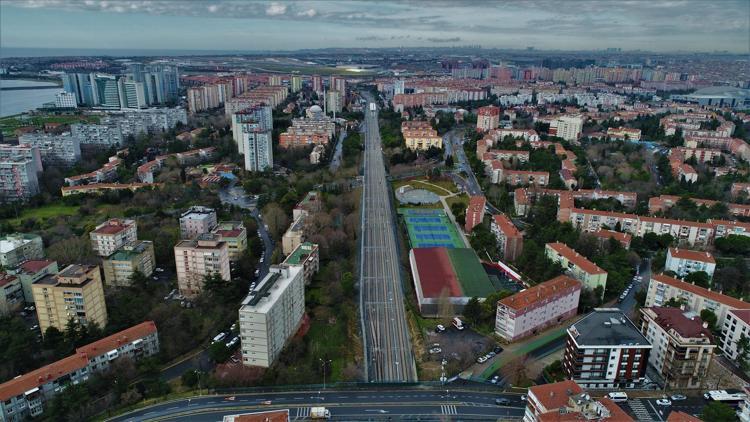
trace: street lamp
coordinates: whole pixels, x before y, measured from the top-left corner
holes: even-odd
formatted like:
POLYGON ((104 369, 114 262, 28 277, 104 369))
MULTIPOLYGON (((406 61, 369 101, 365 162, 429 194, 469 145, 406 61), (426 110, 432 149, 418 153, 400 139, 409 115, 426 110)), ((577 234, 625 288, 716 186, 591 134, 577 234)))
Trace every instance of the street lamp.
POLYGON ((319 360, 321 363, 322 368, 323 372, 323 390, 327 389, 326 388, 326 364, 329 364, 333 361, 329 359, 327 360, 320 358, 319 359, 319 360))

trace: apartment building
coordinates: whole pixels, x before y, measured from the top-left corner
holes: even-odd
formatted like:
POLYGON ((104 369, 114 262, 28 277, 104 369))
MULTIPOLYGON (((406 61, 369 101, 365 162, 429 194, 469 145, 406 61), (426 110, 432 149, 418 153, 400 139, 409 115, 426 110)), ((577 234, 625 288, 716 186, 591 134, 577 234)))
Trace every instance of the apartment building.
POLYGON ((305 216, 303 215, 293 221, 282 237, 282 253, 285 255, 289 255, 301 244, 305 241, 305 235, 304 231, 305 225, 305 216))
POLYGON ((259 128, 252 128, 254 129, 244 130, 241 135, 242 139, 245 168, 246 171, 260 172, 274 168, 273 167, 272 134, 271 130, 263 130, 259 128))
POLYGON ((247 231, 242 221, 224 221, 217 224, 211 232, 220 236, 220 240, 227 243, 229 256, 230 261, 238 261, 247 249, 247 231))
POLYGON ((5 317, 19 310, 25 304, 23 286, 20 279, 14 275, 0 272, 0 317, 5 317))
POLYGON ((474 227, 482 223, 485 215, 486 199, 484 196, 470 196, 469 203, 465 213, 465 224, 464 228, 467 233, 471 233, 474 227))
POLYGON ((96 324, 103 329, 107 324, 108 319, 103 287, 99 267, 88 265, 69 265, 55 275, 47 275, 32 284, 32 290, 41 333, 46 333, 47 328, 54 327, 63 331, 70 318, 82 325, 96 324))
POLYGON ((634 388, 643 381, 652 346, 633 323, 621 310, 614 308, 597 308, 568 328, 566 344, 562 363, 566 375, 585 388, 611 389, 634 388))
POLYGON ((499 126, 500 114, 500 110, 497 106, 489 106, 479 107, 477 114, 477 131, 487 131, 495 129, 499 126))
POLYGON ((579 138, 583 128, 583 117, 579 115, 560 116, 550 127, 550 130, 555 132, 555 136, 562 138, 567 141, 574 142, 579 138))
POLYGON ((750 197, 750 183, 744 183, 736 182, 731 184, 730 193, 733 198, 737 198, 743 195, 746 197, 750 197))
POLYGON ((301 265, 303 268, 303 277, 306 285, 310 283, 314 274, 318 272, 319 268, 319 249, 318 245, 310 242, 304 242, 299 245, 293 250, 291 254, 286 257, 282 264, 291 265, 301 265))
POLYGON ((497 335, 510 342, 536 334, 549 326, 559 324, 563 321, 576 315, 582 286, 579 281, 563 275, 531 287, 500 300, 497 305, 495 331, 497 335))
POLYGON ((183 240, 176 245, 174 249, 179 292, 187 297, 194 297, 202 292, 206 276, 217 274, 223 279, 227 281, 231 279, 228 247, 227 243, 221 240, 219 235, 210 233, 204 233, 191 240, 183 240))
POLYGON ((180 231, 182 239, 193 239, 199 235, 205 233, 209 233, 217 224, 217 218, 216 211, 211 208, 200 206, 193 206, 183 213, 182 213, 179 221, 180 223, 180 231))
POLYGON ((256 127, 262 130, 273 130, 272 109, 267 105, 257 104, 232 114, 232 128, 233 138, 240 154, 244 154, 244 147, 242 139, 242 132, 256 127))
POLYGON ((113 218, 97 226, 90 234, 92 248, 97 255, 104 257, 111 255, 119 248, 127 243, 132 242, 137 240, 137 224, 135 220, 129 219, 121 219, 113 218))
POLYGON ((642 325, 641 333, 646 337, 653 347, 648 360, 649 364, 653 366, 664 380, 666 387, 674 389, 683 389, 702 388, 714 355, 715 344, 713 336, 708 327, 708 323, 704 322, 694 313, 689 313, 679 308, 667 307, 641 308, 642 325))
POLYGON ((25 261, 17 267, 13 269, 7 269, 8 273, 17 276, 22 284, 24 299, 27 304, 34 304, 34 299, 32 287, 33 283, 46 276, 51 274, 55 274, 59 271, 57 262, 52 260, 43 259, 41 260, 29 260, 25 261))
POLYGON ((320 191, 309 191, 301 201, 294 206, 293 211, 293 220, 297 220, 301 217, 320 212, 323 208, 323 202, 320 191))
POLYGON ((523 235, 505 214, 501 213, 492 216, 491 225, 491 232, 495 235, 500 253, 503 259, 507 261, 515 261, 521 254, 523 250, 523 235))
POLYGON ((123 245, 112 254, 107 257, 103 258, 102 263, 105 283, 109 286, 126 287, 132 285, 132 276, 137 271, 147 277, 151 276, 156 266, 153 242, 149 241, 135 240, 123 245))
POLYGON ((406 148, 413 150, 427 150, 432 147, 437 148, 442 148, 443 140, 441 136, 440 137, 434 129, 431 128, 427 129, 402 129, 402 134, 405 141, 406 148))
POLYGON ((491 182, 496 184, 501 183, 505 183, 514 186, 535 186, 540 187, 547 186, 549 182, 549 173, 544 171, 532 171, 504 169, 501 161, 492 161, 489 169, 487 169, 489 173, 491 182))
POLYGON ((621 140, 639 141, 641 138, 641 129, 636 129, 624 127, 614 128, 611 127, 607 129, 607 135, 610 139, 621 140))
POLYGON ((17 158, 0 159, 0 203, 25 202, 40 193, 39 182, 37 176, 37 168, 33 160, 17 158))
POLYGON ((602 298, 606 289, 607 272, 602 269, 595 264, 566 245, 559 242, 549 243, 545 245, 545 255, 554 262, 558 263, 563 267, 564 271, 583 283, 584 288, 593 290, 598 287, 602 287, 602 298))
POLYGON ((17 267, 26 260, 42 259, 44 256, 43 239, 39 235, 28 233, 12 233, 0 237, 0 266, 9 269, 17 267))
POLYGON ((635 421, 628 414, 609 398, 594 399, 575 382, 570 380, 548 384, 537 385, 529 388, 523 420, 525 422, 556 422, 584 420, 603 422, 631 422, 635 421))
POLYGON ((680 278, 684 278, 690 273, 702 271, 708 274, 709 278, 712 278, 716 267, 716 263, 711 253, 670 247, 668 250, 664 271, 672 271, 680 278))
POLYGON ((706 221, 714 227, 715 238, 725 237, 731 235, 750 236, 750 223, 745 223, 736 221, 720 220, 710 219, 706 221))
POLYGON ((289 338, 295 334, 300 324, 305 308, 303 267, 294 265, 290 266, 283 265, 271 267, 268 274, 261 280, 242 302, 239 312, 239 319, 242 355, 243 364, 250 366, 270 367, 275 361, 289 338))
POLYGON ((120 126, 114 123, 104 124, 86 124, 76 123, 70 125, 72 136, 79 138, 81 147, 89 146, 102 148, 117 147, 123 145, 124 140, 120 126))
POLYGON ((645 307, 662 306, 671 299, 680 300, 685 306, 686 310, 698 313, 704 309, 711 310, 717 317, 718 325, 723 326, 729 310, 738 309, 750 309, 750 303, 704 288, 661 274, 659 275, 652 274, 647 293, 645 307))
POLYGON ((41 415, 44 411, 46 403, 65 390, 67 386, 87 381, 91 375, 108 367, 119 359, 126 357, 135 361, 158 353, 159 347, 156 325, 150 320, 79 348, 74 354, 33 371, 27 373, 0 384, 0 420, 10 422, 21 422, 41 415))
POLYGON ((19 144, 25 144, 38 147, 42 161, 47 165, 68 167, 73 165, 78 162, 81 158, 80 139, 68 133, 64 133, 59 135, 54 135, 43 133, 31 133, 19 135, 19 144))
POLYGON ((750 338, 750 309, 730 309, 726 314, 725 320, 720 326, 722 335, 719 340, 719 346, 723 354, 731 361, 737 362, 740 357, 741 350, 738 347, 739 343, 742 338, 750 338))

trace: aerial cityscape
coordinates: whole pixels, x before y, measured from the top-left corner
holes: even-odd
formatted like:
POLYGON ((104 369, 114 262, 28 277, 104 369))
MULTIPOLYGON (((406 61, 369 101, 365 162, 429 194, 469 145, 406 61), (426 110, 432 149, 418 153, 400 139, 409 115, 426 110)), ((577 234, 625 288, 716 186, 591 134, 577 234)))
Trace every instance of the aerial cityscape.
POLYGON ((3 0, 0 11, 0 421, 161 421, 240 422, 335 421, 750 422, 750 1, 444 0, 289 0, 3 0))

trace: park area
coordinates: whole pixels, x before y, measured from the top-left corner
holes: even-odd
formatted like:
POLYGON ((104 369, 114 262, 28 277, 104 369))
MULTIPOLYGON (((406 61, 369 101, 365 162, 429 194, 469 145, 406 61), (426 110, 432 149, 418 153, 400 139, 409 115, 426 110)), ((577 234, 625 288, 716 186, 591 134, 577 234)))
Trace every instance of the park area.
POLYGON ((465 246, 456 228, 449 219, 444 210, 440 209, 427 209, 401 208, 397 211, 403 218, 407 228, 410 243, 412 248, 446 247, 449 248, 464 248, 465 246))
POLYGON ((0 129, 4 137, 11 137, 15 136, 15 130, 22 127, 32 126, 41 129, 48 123, 67 124, 75 123, 79 122, 98 123, 100 119, 96 116, 70 115, 43 115, 33 116, 25 115, 17 115, 0 118, 0 129))

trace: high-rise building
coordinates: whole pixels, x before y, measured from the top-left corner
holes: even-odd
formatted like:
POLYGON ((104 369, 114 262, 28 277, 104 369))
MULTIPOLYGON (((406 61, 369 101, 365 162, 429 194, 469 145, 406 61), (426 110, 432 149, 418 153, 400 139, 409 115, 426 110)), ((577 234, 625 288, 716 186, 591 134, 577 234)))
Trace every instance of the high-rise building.
POLYGON ((245 165, 245 169, 249 171, 264 171, 273 167, 272 138, 272 132, 260 130, 259 127, 248 131, 243 131, 243 148, 245 165))
POLYGON ((6 317, 20 310, 24 303, 23 286, 20 280, 17 276, 3 272, 0 272, 0 317, 6 317))
POLYGON ((132 242, 137 240, 137 224, 135 220, 129 219, 121 219, 113 218, 97 226, 90 234, 92 248, 97 255, 104 257, 111 255, 119 248, 127 243, 132 242))
POLYGON ((667 387, 673 389, 692 388, 702 388, 710 367, 716 346, 713 335, 708 328, 708 323, 703 321, 694 313, 688 313, 680 308, 664 307, 641 308, 642 323, 641 332, 654 347, 648 361, 665 381, 667 387))
POLYGON ((41 332, 45 333, 48 327, 54 327, 63 332, 66 325, 70 319, 81 325, 97 324, 101 329, 107 325, 107 312, 99 266, 70 265, 55 275, 49 275, 35 282, 32 286, 33 295, 41 332))
POLYGON ((0 161, 9 160, 28 160, 32 161, 36 172, 38 173, 43 171, 43 165, 40 150, 38 146, 30 145, 22 143, 18 145, 0 144, 0 161))
POLYGON ((268 78, 268 85, 273 86, 281 86, 282 84, 282 79, 280 75, 270 75, 268 78))
POLYGON ((182 239, 192 239, 203 233, 209 233, 217 224, 217 218, 216 211, 212 208, 200 206, 193 206, 180 216, 180 233, 182 239))
POLYGON ((302 88, 302 80, 301 76, 297 75, 292 75, 290 80, 290 84, 291 92, 295 93, 300 91, 302 88))
POLYGON ((224 280, 228 281, 231 279, 228 246, 226 242, 222 241, 220 235, 209 233, 205 233, 192 240, 184 240, 175 245, 174 250, 179 292, 187 297, 194 297, 201 293, 204 286, 205 278, 209 276, 218 275, 224 280))
POLYGON ((567 329, 567 340, 562 363, 566 375, 585 388, 595 388, 618 389, 635 387, 643 382, 652 346, 631 321, 621 310, 614 308, 597 308, 567 329))
POLYGON ((19 136, 19 144, 25 144, 38 147, 41 158, 45 165, 58 166, 62 166, 66 167, 75 165, 81 159, 80 139, 67 132, 59 135, 55 135, 43 133, 34 133, 24 134, 19 136))
POLYGON ((281 265, 271 267, 268 274, 261 280, 242 302, 239 312, 239 319, 242 355, 243 364, 250 366, 269 367, 274 363, 286 343, 296 332, 299 327, 305 308, 303 270, 302 266, 281 265))
POLYGON ((329 79, 329 91, 338 91, 340 96, 343 98, 346 94, 346 79, 340 76, 331 75, 329 79))
POLYGON ((506 215, 501 213, 494 215, 491 221, 491 232, 495 235, 497 242, 499 251, 503 259, 507 261, 515 261, 521 255, 523 248, 523 235, 506 215))
POLYGON ((121 78, 118 82, 119 95, 120 99, 120 104, 122 109, 142 109, 147 107, 146 94, 144 83, 132 80, 126 80, 125 78, 121 78))
POLYGON ((77 138, 82 146, 96 146, 105 148, 116 147, 123 145, 124 141, 121 128, 115 123, 112 122, 104 124, 89 124, 75 123, 70 125, 71 135, 77 138))
POLYGON ((20 158, 12 158, 8 159, 0 160, 0 203, 22 202, 28 200, 37 195, 40 191, 37 176, 37 168, 34 162, 28 159, 20 158))
POLYGON ((76 95, 75 93, 67 92, 60 92, 55 95, 55 108, 77 108, 78 105, 76 95))
POLYGON ((581 134, 583 127, 583 119, 579 114, 574 116, 561 116, 556 121, 556 136, 560 137, 567 141, 577 141, 581 134))
POLYGON ((92 88, 94 96, 94 106, 110 109, 120 109, 122 106, 121 102, 119 85, 116 77, 112 75, 92 74, 92 88))
POLYGON ((326 113, 339 113, 343 110, 342 97, 342 92, 333 90, 326 92, 326 113))
POLYGON ((321 95, 323 91, 323 84, 322 79, 320 75, 313 75, 311 78, 312 90, 319 95, 321 95))
POLYGON ((491 106, 480 107, 478 111, 477 120, 477 127, 476 125, 478 131, 487 131, 495 129, 499 126, 500 114, 500 110, 498 107, 489 105, 491 106))
POLYGON ((273 131, 273 125, 272 109, 268 105, 258 104, 232 114, 232 128, 233 138, 237 145, 239 154, 244 154, 243 131, 248 131, 258 129, 265 131, 273 131))
POLYGON ((8 273, 17 276, 20 280, 23 286, 25 303, 33 304, 34 300, 32 287, 33 283, 50 274, 57 274, 59 270, 56 261, 45 259, 34 259, 27 260, 14 269, 7 269, 8 273))
POLYGON ((153 242, 137 240, 125 244, 118 248, 114 253, 103 259, 102 263, 105 283, 109 286, 130 286, 132 283, 132 276, 137 271, 147 277, 151 276, 155 268, 155 259, 153 242))
POLYGON ((29 233, 12 233, 0 237, 0 266, 8 269, 17 267, 26 260, 42 259, 44 256, 44 250, 42 238, 38 235, 29 233))
POLYGON ((404 94, 405 92, 405 83, 403 80, 399 79, 394 81, 394 95, 400 94, 404 94))

